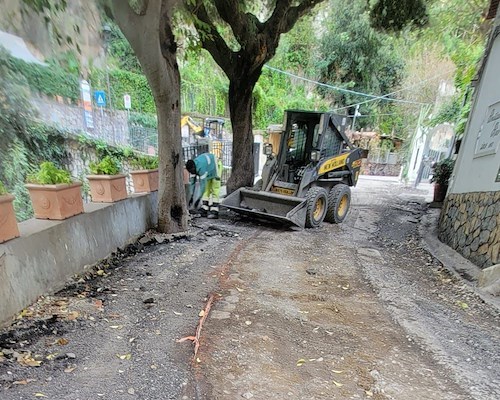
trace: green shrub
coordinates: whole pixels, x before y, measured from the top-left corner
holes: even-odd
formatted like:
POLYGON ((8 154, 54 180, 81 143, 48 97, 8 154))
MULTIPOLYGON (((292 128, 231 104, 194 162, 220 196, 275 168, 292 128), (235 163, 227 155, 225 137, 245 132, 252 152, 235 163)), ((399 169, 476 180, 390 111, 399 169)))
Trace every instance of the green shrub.
POLYGON ((1 181, 0 182, 0 196, 3 195, 7 194, 8 192, 7 190, 1 181))
POLYGON ((152 156, 139 156, 136 158, 131 160, 130 163, 133 169, 140 170, 150 170, 157 169, 158 167, 158 157, 152 156))
POLYGON ((89 167, 92 174, 99 175, 118 175, 121 171, 121 166, 119 161, 115 158, 110 156, 105 156, 100 162, 96 163, 90 163, 89 167))
POLYGON ((437 183, 441 185, 448 185, 451 176, 454 168, 455 161, 449 158, 442 160, 438 162, 432 167, 433 175, 430 181, 437 183))
POLYGON ((35 174, 30 174, 27 178, 27 182, 30 183, 45 185, 62 184, 67 184, 72 183, 72 179, 70 174, 68 171, 58 168, 51 162, 46 161, 41 164, 39 169, 35 174))

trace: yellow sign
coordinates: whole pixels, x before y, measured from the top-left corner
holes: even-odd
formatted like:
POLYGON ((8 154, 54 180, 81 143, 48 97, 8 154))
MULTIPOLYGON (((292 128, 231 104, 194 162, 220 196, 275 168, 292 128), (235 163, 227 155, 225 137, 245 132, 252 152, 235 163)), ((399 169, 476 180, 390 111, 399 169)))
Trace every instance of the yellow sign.
POLYGON ((325 174, 325 173, 344 166, 346 165, 346 161, 349 155, 349 153, 347 153, 342 155, 333 157, 325 161, 320 167, 318 172, 320 176, 321 175, 325 174))
POLYGON ((361 159, 357 160, 356 160, 352 162, 352 168, 356 168, 360 167, 362 163, 361 159))
POLYGON ((292 189, 284 188, 273 186, 271 189, 271 191, 277 193, 285 195, 292 195, 294 194, 294 190, 292 189))

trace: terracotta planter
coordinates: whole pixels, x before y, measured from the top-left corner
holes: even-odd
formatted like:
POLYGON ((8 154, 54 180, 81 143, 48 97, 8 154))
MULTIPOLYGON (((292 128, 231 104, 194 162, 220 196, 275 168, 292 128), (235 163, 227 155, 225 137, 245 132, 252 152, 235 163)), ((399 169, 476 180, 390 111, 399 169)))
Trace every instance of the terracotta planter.
POLYGON ((7 194, 0 196, 0 243, 2 243, 9 240, 20 236, 18 228, 14 210, 13 205, 14 196, 7 194))
POLYGON ((82 182, 75 182, 71 184, 44 185, 32 184, 26 184, 33 206, 35 217, 39 219, 63 220, 75 215, 83 213, 83 203, 81 193, 82 182))
POLYGON ((434 187, 434 192, 433 201, 436 202, 443 202, 446 196, 447 191, 448 189, 448 185, 443 185, 435 182, 434 187))
POLYGON ((90 175, 87 176, 90 186, 91 197, 93 202, 101 202, 110 203, 119 201, 127 198, 126 175, 90 175))
POLYGON ((153 170, 143 170, 131 171, 130 173, 132 177, 134 189, 134 193, 146 193, 156 191, 158 190, 159 179, 158 168, 153 170))

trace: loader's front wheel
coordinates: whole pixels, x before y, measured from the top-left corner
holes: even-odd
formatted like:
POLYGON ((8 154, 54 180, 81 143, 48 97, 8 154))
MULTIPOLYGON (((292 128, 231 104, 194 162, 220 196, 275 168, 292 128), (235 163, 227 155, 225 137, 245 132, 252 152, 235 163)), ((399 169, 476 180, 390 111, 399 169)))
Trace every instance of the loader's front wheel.
POLYGON ((349 186, 342 184, 336 184, 330 191, 328 195, 328 209, 326 215, 325 220, 332 223, 341 223, 346 217, 348 213, 350 206, 351 196, 351 192, 349 186))
POLYGON ((306 203, 307 210, 306 213, 306 224, 305 224, 307 228, 316 228, 320 226, 324 219, 327 212, 328 204, 328 198, 326 190, 320 187, 313 187, 307 192, 306 203))

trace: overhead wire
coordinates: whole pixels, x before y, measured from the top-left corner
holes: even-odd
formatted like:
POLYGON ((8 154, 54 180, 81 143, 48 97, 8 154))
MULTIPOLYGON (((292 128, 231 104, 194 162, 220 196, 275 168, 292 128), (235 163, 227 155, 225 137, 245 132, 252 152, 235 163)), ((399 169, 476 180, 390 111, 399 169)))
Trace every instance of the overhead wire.
MULTIPOLYGON (((430 103, 417 102, 408 100, 388 98, 389 94, 382 96, 374 95, 343 88, 333 85, 328 84, 310 79, 285 71, 275 68, 265 64, 264 67, 273 71, 311 83, 320 86, 324 87, 341 92, 348 93, 360 96, 367 97, 371 99, 370 101, 382 100, 402 103, 406 103, 420 105, 426 105, 430 103)), ((348 107, 343 107, 342 109, 348 107)))

